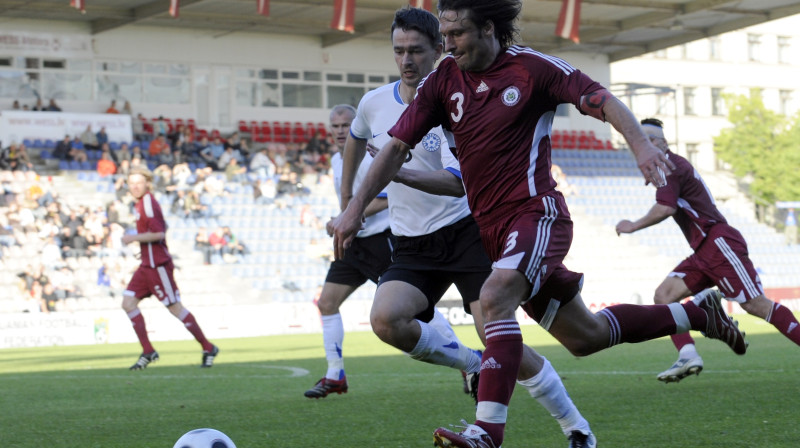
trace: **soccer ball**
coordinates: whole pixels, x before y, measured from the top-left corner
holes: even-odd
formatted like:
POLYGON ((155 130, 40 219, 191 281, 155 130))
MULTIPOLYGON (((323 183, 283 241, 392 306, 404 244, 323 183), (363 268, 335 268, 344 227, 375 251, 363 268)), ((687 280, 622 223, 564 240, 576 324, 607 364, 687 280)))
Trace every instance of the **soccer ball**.
POLYGON ((190 431, 183 435, 175 444, 173 448, 236 448, 234 442, 226 435, 218 430, 207 428, 202 428, 190 431))

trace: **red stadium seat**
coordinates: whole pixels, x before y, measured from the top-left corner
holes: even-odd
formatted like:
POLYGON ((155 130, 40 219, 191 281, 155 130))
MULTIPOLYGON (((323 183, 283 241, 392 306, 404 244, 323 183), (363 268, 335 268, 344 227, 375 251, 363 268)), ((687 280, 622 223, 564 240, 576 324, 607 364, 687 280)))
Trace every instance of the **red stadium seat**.
MULTIPOLYGON (((272 128, 268 121, 262 121, 259 128, 260 135, 261 133, 262 142, 270 142, 274 141, 274 136, 272 128)), ((254 123, 254 127, 256 127, 255 122, 254 123)))
POLYGON ((238 123, 238 131, 241 133, 248 133, 250 132, 250 128, 248 126, 246 121, 244 120, 239 120, 238 123))
POLYGON ((292 132, 291 136, 293 142, 298 143, 307 143, 309 139, 307 134, 306 127, 300 122, 296 122, 292 124, 292 132))

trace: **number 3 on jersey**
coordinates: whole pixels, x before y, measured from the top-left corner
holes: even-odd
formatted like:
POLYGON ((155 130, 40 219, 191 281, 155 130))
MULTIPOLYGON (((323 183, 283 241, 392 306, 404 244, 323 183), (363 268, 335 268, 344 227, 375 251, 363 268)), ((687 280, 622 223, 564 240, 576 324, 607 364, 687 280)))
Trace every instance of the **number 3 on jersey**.
POLYGON ((450 99, 456 102, 455 106, 457 110, 457 113, 451 113, 451 117, 454 122, 459 122, 463 116, 463 108, 464 96, 462 92, 457 92, 452 95, 450 99))
POLYGON ((504 250, 503 255, 507 254, 509 252, 515 248, 516 244, 516 239, 518 235, 518 231, 513 231, 515 232, 510 233, 507 239, 505 252, 504 250))

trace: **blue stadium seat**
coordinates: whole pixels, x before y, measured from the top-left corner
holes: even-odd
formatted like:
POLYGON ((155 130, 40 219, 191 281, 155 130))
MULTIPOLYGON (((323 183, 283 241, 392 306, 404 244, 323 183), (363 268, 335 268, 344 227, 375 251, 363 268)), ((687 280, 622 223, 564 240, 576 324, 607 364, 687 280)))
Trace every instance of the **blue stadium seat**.
POLYGON ((80 162, 74 160, 69 162, 69 169, 72 170, 79 170, 81 169, 81 165, 80 162))

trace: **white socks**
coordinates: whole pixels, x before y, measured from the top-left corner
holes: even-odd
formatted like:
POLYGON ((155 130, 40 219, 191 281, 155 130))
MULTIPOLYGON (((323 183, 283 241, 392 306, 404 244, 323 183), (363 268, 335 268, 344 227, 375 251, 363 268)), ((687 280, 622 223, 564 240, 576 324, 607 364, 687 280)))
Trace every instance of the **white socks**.
POLYGON ((444 366, 451 367, 471 373, 479 370, 481 359, 477 352, 465 346, 457 339, 447 337, 430 324, 417 320, 416 322, 420 325, 421 331, 420 339, 415 347, 409 354, 413 358, 421 361, 444 366))
POLYGON ((589 423, 583 417, 575 406, 568 394, 558 374, 545 357, 542 370, 534 376, 526 380, 518 381, 518 383, 527 389, 532 397, 536 399, 559 423, 565 435, 569 435, 575 429, 587 435, 590 431, 589 423))
POLYGON ((333 315, 321 316, 323 335, 323 341, 327 362, 328 360, 328 369, 325 376, 331 379, 339 380, 343 370, 343 364, 342 349, 344 334, 343 324, 341 314, 339 313, 333 315))

